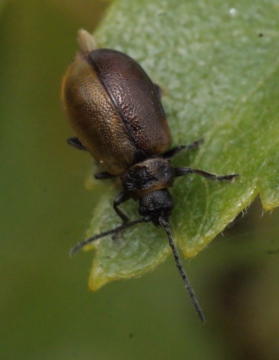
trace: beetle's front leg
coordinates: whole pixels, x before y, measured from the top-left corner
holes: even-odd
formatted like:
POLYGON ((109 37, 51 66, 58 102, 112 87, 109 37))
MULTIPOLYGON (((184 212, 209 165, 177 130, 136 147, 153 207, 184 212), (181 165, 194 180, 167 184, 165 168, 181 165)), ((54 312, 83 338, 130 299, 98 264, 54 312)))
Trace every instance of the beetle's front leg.
POLYGON ((207 172, 203 170, 193 168, 183 167, 176 167, 178 168, 174 168, 175 173, 175 177, 183 176, 186 175, 194 173, 199 175, 203 177, 208 179, 213 180, 224 181, 222 180, 233 182, 235 178, 239 176, 239 174, 234 174, 236 173, 224 175, 218 175, 211 173, 207 172))
POLYGON ((118 206, 125 202, 126 201, 130 199, 130 196, 126 193, 123 191, 116 197, 113 203, 113 205, 114 209, 117 214, 122 220, 123 223, 125 223, 129 221, 129 218, 120 210, 118 206))

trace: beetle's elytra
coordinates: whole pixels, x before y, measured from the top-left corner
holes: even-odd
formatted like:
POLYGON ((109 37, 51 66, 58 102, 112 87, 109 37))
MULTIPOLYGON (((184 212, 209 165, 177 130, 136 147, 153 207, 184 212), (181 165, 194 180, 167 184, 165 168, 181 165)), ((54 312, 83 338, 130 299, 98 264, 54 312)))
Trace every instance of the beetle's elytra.
POLYGON ((145 222, 152 222, 157 226, 162 226, 165 230, 180 274, 201 320, 205 320, 203 314, 184 271, 171 235, 168 220, 174 205, 168 188, 172 186, 175 178, 191 173, 195 173, 212 180, 223 180, 232 181, 238 174, 232 174, 220 176, 196 169, 185 167, 173 167, 169 159, 184 149, 198 148, 201 140, 195 142, 190 145, 181 145, 170 149, 171 141, 170 131, 161 102, 159 86, 154 84, 139 64, 128 56, 118 51, 107 49, 97 49, 91 35, 84 30, 79 31, 79 43, 81 48, 67 71, 62 84, 62 100, 65 113, 77 137, 69 139, 69 143, 77 148, 89 151, 102 170, 94 176, 98 179, 104 179, 119 176, 122 182, 123 190, 114 201, 113 206, 122 221, 119 226, 79 243, 72 249, 71 254, 76 252, 85 245, 105 236, 114 234, 134 225, 145 222), (130 199, 139 200, 139 212, 142 218, 131 222, 124 213, 119 209, 119 205, 130 199))

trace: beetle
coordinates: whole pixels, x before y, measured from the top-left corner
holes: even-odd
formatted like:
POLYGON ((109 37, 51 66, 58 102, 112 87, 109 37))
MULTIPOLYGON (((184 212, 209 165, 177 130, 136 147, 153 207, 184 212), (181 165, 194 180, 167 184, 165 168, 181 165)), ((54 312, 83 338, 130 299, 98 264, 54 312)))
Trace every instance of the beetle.
POLYGON ((105 236, 114 235, 137 224, 151 222, 156 226, 164 227, 177 267, 199 317, 203 321, 204 317, 182 265, 170 231, 169 219, 174 203, 168 190, 173 184, 175 178, 192 173, 197 174, 212 180, 222 180, 233 181, 238 174, 216 175, 202 170, 186 167, 175 167, 171 165, 170 159, 182 150, 197 148, 203 140, 196 141, 189 145, 181 145, 171 148, 171 134, 161 100, 161 94, 159 86, 153 83, 141 66, 129 56, 117 51, 109 49, 97 49, 93 37, 84 30, 80 30, 78 38, 80 49, 67 71, 62 84, 62 101, 65 114, 77 136, 67 140, 69 144, 79 149, 86 150, 90 153, 103 170, 95 175, 96 179, 106 179, 114 177, 120 177, 123 189, 113 202, 113 208, 123 223, 115 228, 94 236, 77 244, 71 251, 71 256, 86 245, 105 236), (128 217, 120 210, 119 206, 130 198, 139 201, 139 213, 142 217, 133 221, 129 221, 128 217))

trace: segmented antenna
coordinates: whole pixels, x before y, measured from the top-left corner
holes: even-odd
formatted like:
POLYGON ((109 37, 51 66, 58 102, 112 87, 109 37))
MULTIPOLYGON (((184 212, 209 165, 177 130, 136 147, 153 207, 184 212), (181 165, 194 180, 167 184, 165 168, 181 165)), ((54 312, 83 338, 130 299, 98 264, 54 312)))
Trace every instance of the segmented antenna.
POLYGON ((122 224, 115 228, 96 235, 78 243, 70 250, 70 256, 72 256, 82 248, 87 245, 103 237, 117 233, 129 227, 131 227, 140 223, 147 222, 151 221, 151 218, 149 216, 145 216, 145 217, 132 221, 126 223, 122 223, 122 224))
MULTIPOLYGON (((159 221, 160 225, 164 228, 167 235, 170 246, 172 250, 176 265, 177 268, 187 290, 191 300, 201 321, 204 322, 205 320, 202 310, 198 302, 190 283, 184 270, 174 243, 169 226, 167 219, 163 218, 164 217, 159 217, 159 221)), ((70 256, 72 256, 82 248, 87 245, 105 236, 115 234, 129 227, 131 227, 140 223, 149 222, 153 219, 149 216, 145 216, 145 217, 132 221, 124 223, 113 229, 109 230, 80 242, 73 247, 70 251, 70 256)))
POLYGON ((165 230, 168 237, 169 243, 172 250, 176 265, 177 268, 187 290, 191 300, 201 321, 204 322, 205 320, 202 310, 198 302, 190 283, 184 270, 181 262, 176 248, 172 237, 168 222, 165 218, 160 217, 159 220, 160 224, 165 230))

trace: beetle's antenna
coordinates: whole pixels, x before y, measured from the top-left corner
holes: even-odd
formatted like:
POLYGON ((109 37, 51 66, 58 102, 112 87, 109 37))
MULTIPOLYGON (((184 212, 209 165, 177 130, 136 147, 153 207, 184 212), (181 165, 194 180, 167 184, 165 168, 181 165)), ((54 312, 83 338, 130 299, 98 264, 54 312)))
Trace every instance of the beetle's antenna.
POLYGON ((126 223, 122 223, 122 224, 115 228, 96 235, 78 243, 70 250, 70 256, 72 256, 82 248, 87 245, 103 237, 117 233, 129 227, 131 227, 140 223, 148 222, 152 220, 150 216, 145 216, 145 217, 132 221, 126 223))
POLYGON ((198 302, 190 283, 184 270, 181 262, 176 248, 172 237, 168 222, 165 218, 161 217, 159 219, 160 224, 165 230, 168 237, 169 243, 172 250, 173 254, 176 264, 176 266, 178 270, 190 297, 193 304, 196 310, 201 321, 204 322, 205 320, 202 310, 198 302))

